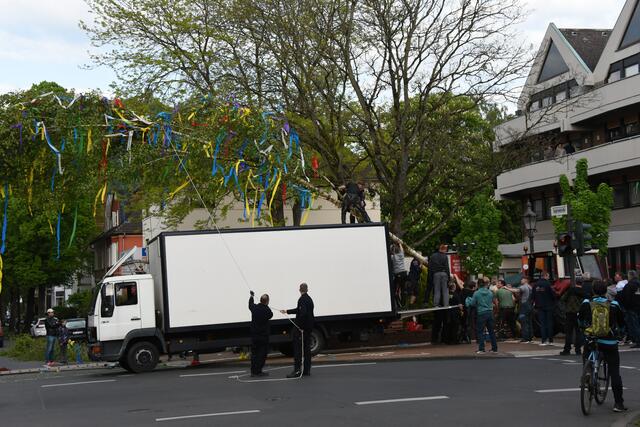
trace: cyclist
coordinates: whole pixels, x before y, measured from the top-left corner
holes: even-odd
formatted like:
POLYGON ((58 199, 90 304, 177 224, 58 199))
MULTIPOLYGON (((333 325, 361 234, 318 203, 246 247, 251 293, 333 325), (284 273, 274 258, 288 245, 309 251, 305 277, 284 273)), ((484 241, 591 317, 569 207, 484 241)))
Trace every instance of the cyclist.
MULTIPOLYGON (((613 409, 614 412, 622 412, 628 410, 624 405, 622 379, 620 375, 620 362, 617 337, 619 329, 624 323, 624 317, 619 305, 616 301, 610 302, 606 299, 607 285, 603 282, 598 280, 593 283, 593 289, 594 297, 591 299, 585 299, 580 307, 579 320, 582 327, 586 329, 585 334, 597 337, 597 345, 608 365, 608 370, 611 381, 611 386, 615 402, 613 409), (592 307, 598 307, 597 311, 603 309, 608 310, 609 315, 608 324, 608 332, 596 331, 596 329, 601 328, 603 323, 593 322, 592 315, 592 307)), ((583 354, 583 359, 588 356, 590 349, 585 347, 583 354)))

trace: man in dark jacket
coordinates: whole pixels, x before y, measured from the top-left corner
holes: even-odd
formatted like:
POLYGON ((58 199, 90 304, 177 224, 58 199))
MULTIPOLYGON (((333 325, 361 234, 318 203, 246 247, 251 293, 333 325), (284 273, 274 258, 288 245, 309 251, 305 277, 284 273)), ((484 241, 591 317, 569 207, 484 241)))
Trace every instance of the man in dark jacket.
POLYGON ((533 290, 534 302, 537 313, 539 319, 541 335, 542 340, 541 345, 550 345, 554 334, 553 315, 555 304, 555 295, 551 284, 549 281, 549 273, 544 273, 542 278, 536 282, 533 290))
POLYGON ((625 319, 628 335, 634 343, 633 348, 640 348, 640 283, 638 280, 637 272, 634 270, 628 270, 628 282, 618 295, 618 300, 623 306, 625 319))
POLYGON ((572 286, 567 289, 560 299, 560 301, 564 304, 565 314, 565 343, 564 348, 560 355, 569 355, 571 350, 572 343, 573 343, 576 355, 581 355, 582 341, 583 339, 581 330, 578 324, 578 312, 585 297, 581 282, 577 282, 576 286, 572 286))
MULTIPOLYGON (((599 304, 609 304, 609 334, 606 336, 602 336, 597 339, 598 350, 603 354, 607 364, 607 368, 611 383, 611 387, 614 397, 615 402, 613 412, 623 412, 628 409, 624 406, 622 379, 620 373, 620 360, 618 346, 618 337, 621 326, 624 324, 624 317, 616 300, 609 303, 605 296, 607 288, 606 284, 598 280, 593 283, 593 289, 594 297, 591 299, 585 299, 580 307, 579 316, 579 323, 585 328, 592 326, 592 302, 599 304)), ((587 357, 590 350, 585 346, 583 359, 587 357)), ((589 334, 589 329, 585 329, 585 333, 589 334)))
POLYGON ((434 307, 441 306, 447 306, 449 301, 448 286, 450 276, 450 272, 448 258, 446 254, 448 248, 446 244, 441 244, 438 251, 433 254, 429 259, 428 273, 431 277, 433 282, 434 296, 433 303, 434 307))
POLYGON ((294 371, 286 377, 291 378, 310 375, 311 362, 310 343, 310 339, 314 324, 314 302, 308 294, 308 284, 302 283, 299 288, 300 295, 296 309, 282 310, 282 314, 296 314, 295 325, 292 330, 294 354, 294 371))
POLYGON ((55 362, 54 355, 55 349, 54 349, 58 334, 59 320, 55 316, 53 309, 49 308, 47 311, 47 316, 44 322, 45 323, 46 335, 45 363, 49 366, 53 365, 55 362))
POLYGON ((265 364, 268 351, 270 330, 269 325, 269 321, 273 315, 272 310, 268 307, 269 301, 269 296, 265 294, 261 296, 259 305, 254 303, 254 292, 250 291, 249 308, 252 314, 251 327, 252 346, 251 351, 251 376, 265 376, 269 374, 262 371, 265 364))

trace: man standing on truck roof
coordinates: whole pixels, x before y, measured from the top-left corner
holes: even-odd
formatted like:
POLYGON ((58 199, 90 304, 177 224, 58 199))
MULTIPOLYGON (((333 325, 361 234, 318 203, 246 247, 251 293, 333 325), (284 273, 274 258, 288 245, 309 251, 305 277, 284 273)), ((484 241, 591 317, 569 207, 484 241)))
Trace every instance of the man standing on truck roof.
POLYGON ((441 244, 438 249, 429 259, 429 266, 428 274, 431 275, 433 282, 434 294, 433 307, 442 306, 447 306, 449 299, 448 285, 450 276, 450 272, 448 258, 446 254, 448 247, 446 244, 441 244))
POLYGON ((248 306, 252 314, 251 327, 251 336, 252 340, 251 355, 251 377, 266 376, 269 374, 262 370, 265 364, 268 351, 270 330, 269 325, 269 320, 274 315, 268 306, 269 302, 269 296, 265 294, 261 296, 259 305, 254 303, 254 292, 250 290, 250 296, 248 306))
POLYGON ((308 285, 305 283, 301 283, 299 289, 301 295, 295 309, 281 310, 282 314, 296 314, 295 325, 292 331, 294 355, 294 369, 292 373, 286 376, 292 378, 303 376, 310 376, 311 361, 310 340, 314 322, 314 304, 312 299, 308 294, 308 285))

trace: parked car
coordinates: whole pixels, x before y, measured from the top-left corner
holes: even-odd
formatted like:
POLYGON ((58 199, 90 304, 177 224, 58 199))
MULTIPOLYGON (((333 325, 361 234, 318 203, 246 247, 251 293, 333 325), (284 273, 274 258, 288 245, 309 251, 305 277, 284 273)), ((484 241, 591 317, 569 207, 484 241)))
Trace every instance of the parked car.
POLYGON ((31 327, 30 329, 30 333, 32 337, 41 337, 46 336, 45 319, 46 318, 39 318, 38 320, 33 322, 31 327))
POLYGON ((69 338, 74 341, 86 341, 86 319, 82 318, 73 318, 71 319, 67 319, 66 326, 69 331, 69 338))

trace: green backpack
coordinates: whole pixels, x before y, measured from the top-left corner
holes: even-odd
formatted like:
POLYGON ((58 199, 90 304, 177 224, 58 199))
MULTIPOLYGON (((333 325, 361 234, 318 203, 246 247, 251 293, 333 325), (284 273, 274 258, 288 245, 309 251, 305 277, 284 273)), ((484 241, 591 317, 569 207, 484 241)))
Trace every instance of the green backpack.
POLYGON ((590 304, 592 321, 591 326, 585 330, 588 334, 599 338, 603 338, 609 336, 611 332, 609 321, 610 319, 610 301, 602 302, 591 301, 590 304))

